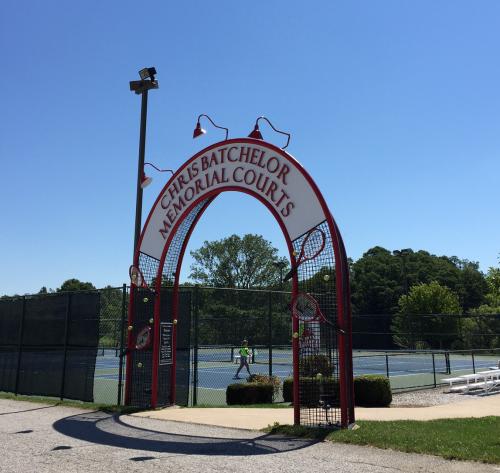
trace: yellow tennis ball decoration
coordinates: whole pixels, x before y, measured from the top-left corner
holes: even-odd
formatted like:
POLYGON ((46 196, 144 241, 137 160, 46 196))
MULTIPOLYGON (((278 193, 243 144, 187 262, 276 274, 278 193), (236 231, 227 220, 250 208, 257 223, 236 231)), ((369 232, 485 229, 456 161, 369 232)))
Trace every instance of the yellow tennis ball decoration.
POLYGON ((150 318, 149 321, 150 324, 153 324, 154 322, 154 318, 150 318))
POLYGON ((149 301, 148 297, 144 297, 143 300, 144 303, 147 303, 149 301))
POLYGON ((130 324, 127 328, 129 332, 133 330, 133 326, 131 325, 130 324))
POLYGON ((142 368, 143 365, 140 361, 138 364, 137 362, 137 367, 140 368, 142 368))
POLYGON ((297 256, 297 252, 295 251, 293 251, 292 254, 295 258, 297 256))
POLYGON ((174 324, 172 325, 176 325, 178 321, 176 320, 178 319, 173 319, 172 323, 174 324))
POLYGON ((321 381, 323 377, 322 373, 317 373, 316 375, 316 379, 321 381))
POLYGON ((298 332, 294 332, 293 334, 293 338, 296 339, 299 337, 299 333, 298 332))
POLYGON ((330 277, 328 274, 325 274, 323 277, 324 281, 329 281, 330 277))

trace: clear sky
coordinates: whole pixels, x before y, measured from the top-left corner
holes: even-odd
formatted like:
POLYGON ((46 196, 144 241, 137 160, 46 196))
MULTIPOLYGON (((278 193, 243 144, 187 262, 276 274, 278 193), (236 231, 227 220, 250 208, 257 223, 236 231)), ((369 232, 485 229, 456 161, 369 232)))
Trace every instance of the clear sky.
MULTIPOLYGON (((73 276, 99 286, 127 283, 132 254, 140 108, 140 98, 127 90, 141 67, 156 66, 160 88, 150 93, 146 159, 162 167, 177 168, 196 151, 222 138, 220 131, 207 126, 209 133, 193 142, 192 133, 198 113, 206 113, 231 130, 231 137, 247 136, 259 114, 269 117, 277 127, 293 133, 288 151, 306 167, 322 191, 342 232, 349 256, 356 259, 372 246, 381 245, 391 250, 406 247, 478 261, 483 271, 496 263, 500 248, 500 2, 494 0, 477 2, 456 0, 382 1, 195 1, 183 2, 3 0, 0 7, 1 87, 0 144, 1 175, 0 198, 1 294, 31 293, 43 286, 54 288, 73 276)), ((249 232, 262 234, 285 254, 285 245, 279 228, 265 208, 245 195, 225 194, 207 211, 194 233, 189 248, 196 249, 205 241, 249 232)), ((166 181, 167 174, 152 174, 156 181, 144 192, 144 217, 166 181)), ((281 145, 283 137, 262 126, 266 140, 281 145)), ((189 274, 189 257, 184 262, 183 278, 189 274)))

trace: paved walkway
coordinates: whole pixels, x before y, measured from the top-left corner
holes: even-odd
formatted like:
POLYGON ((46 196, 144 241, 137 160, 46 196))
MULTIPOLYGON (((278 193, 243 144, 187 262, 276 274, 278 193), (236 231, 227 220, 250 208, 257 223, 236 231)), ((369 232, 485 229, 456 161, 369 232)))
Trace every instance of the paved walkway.
MULTIPOLYGON (((293 410, 289 408, 166 408, 161 410, 140 412, 133 416, 158 419, 235 428, 254 429, 260 429, 277 422, 281 424, 293 424, 293 410)), ((486 397, 470 399, 458 402, 430 407, 396 408, 356 408, 355 415, 357 420, 379 420, 383 421, 396 420, 428 420, 444 418, 457 418, 495 416, 500 416, 500 393, 486 397)))
MULTIPOLYGON (((257 432, 158 420, 125 415, 114 416, 101 412, 0 399, 0 473, 193 473, 231 473, 244 471, 263 473, 285 472, 290 473, 314 472, 333 473, 498 473, 500 466, 475 463, 450 461, 427 455, 411 454, 362 446, 337 444, 284 437, 257 432)), ((226 409, 226 415, 233 409, 226 409)))

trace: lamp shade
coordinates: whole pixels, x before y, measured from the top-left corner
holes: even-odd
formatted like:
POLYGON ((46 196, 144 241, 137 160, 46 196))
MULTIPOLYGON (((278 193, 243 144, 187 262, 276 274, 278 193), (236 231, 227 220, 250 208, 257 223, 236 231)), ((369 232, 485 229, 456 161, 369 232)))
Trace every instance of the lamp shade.
POLYGON ((152 180, 152 178, 147 176, 143 173, 142 175, 141 182, 141 188, 143 189, 147 187, 147 186, 151 184, 152 180))
POLYGON ((196 138, 207 132, 203 128, 202 129, 200 123, 198 120, 196 127, 193 132, 193 138, 196 138))
POLYGON ((259 128, 258 124, 256 124, 253 131, 248 135, 251 138, 262 140, 263 140, 263 137, 259 129, 259 128))

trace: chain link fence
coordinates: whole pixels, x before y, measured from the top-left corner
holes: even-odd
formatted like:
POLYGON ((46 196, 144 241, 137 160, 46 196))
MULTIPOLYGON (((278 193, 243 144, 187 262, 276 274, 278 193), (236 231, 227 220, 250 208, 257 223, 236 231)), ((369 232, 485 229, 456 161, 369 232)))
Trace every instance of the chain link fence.
MULTIPOLYGON (((87 400, 102 404, 122 404, 124 399, 125 357, 129 293, 127 286, 92 291, 0 298, 0 391, 87 400)), ((291 341, 292 327, 290 312, 291 293, 263 290, 246 290, 184 286, 181 291, 190 293, 190 307, 185 308, 191 313, 189 405, 226 405, 226 387, 233 382, 244 383, 249 375, 244 367, 240 372, 240 379, 233 379, 240 365, 239 350, 244 339, 248 340, 251 354, 249 368, 251 374, 276 377, 281 383, 293 374, 291 341)), ((500 365, 500 314, 482 315, 456 315, 377 314, 353 316, 354 375, 381 374, 389 376, 393 391, 440 385, 443 377, 476 372, 500 365)), ((278 403, 284 398, 280 389, 273 399, 278 403)))

